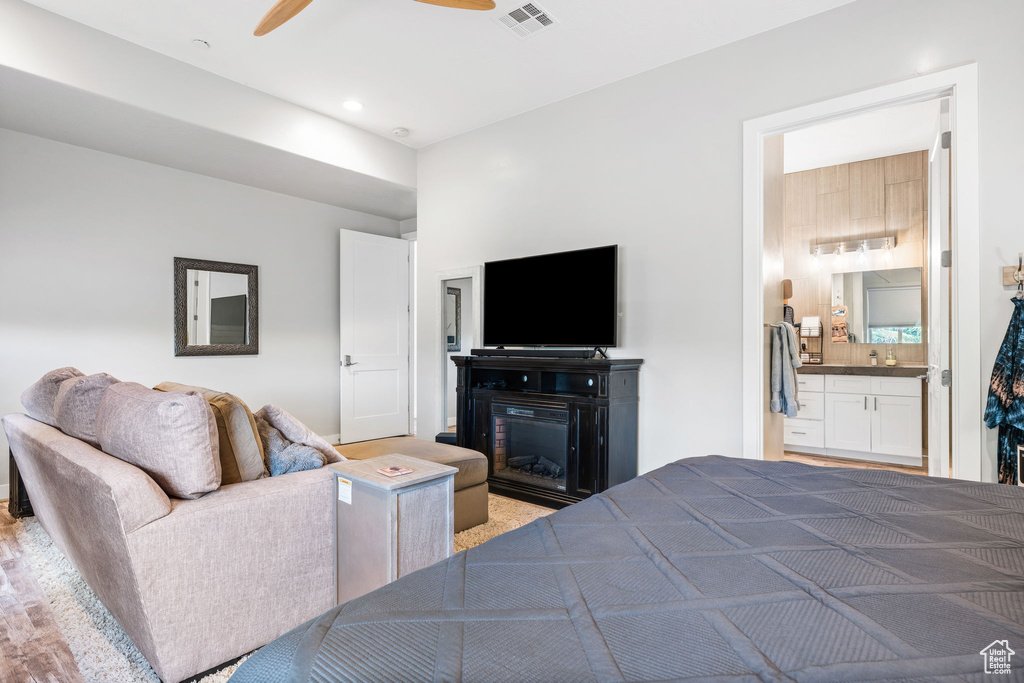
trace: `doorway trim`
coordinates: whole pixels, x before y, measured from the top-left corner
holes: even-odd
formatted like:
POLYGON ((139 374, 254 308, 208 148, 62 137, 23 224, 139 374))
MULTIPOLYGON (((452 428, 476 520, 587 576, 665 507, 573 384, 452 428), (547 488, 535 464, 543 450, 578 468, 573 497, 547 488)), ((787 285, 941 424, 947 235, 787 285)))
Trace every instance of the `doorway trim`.
POLYGON ((951 104, 953 202, 951 295, 953 338, 950 352, 955 375, 952 388, 951 417, 953 436, 953 477, 981 481, 983 469, 982 380, 980 330, 979 167, 978 83, 977 64, 973 63, 745 121, 743 125, 743 307, 742 342, 743 376, 742 394, 743 422, 743 458, 764 459, 764 383, 766 370, 764 360, 764 139, 829 121, 881 109, 949 96, 951 104))
MULTIPOLYGON (((447 430, 446 394, 447 356, 446 346, 438 343, 444 338, 445 326, 445 298, 447 281, 467 278, 472 280, 472 306, 473 318, 472 331, 474 343, 482 347, 482 305, 483 283, 483 266, 472 266, 438 271, 435 280, 435 342, 441 350, 433 362, 435 370, 435 403, 437 407, 435 419, 435 434, 447 430)), ((466 349, 465 354, 470 355, 470 350, 466 349)))

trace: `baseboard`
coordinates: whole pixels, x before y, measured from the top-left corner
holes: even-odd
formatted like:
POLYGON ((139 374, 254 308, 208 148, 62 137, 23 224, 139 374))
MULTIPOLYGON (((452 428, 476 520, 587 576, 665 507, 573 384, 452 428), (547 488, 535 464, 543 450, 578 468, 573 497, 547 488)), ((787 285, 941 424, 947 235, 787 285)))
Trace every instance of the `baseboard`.
POLYGON ((330 434, 326 435, 321 435, 329 444, 336 445, 340 443, 340 439, 341 435, 339 434, 330 434))
POLYGON ((9 485, 5 484, 0 486, 0 499, 5 501, 9 499, 9 485))

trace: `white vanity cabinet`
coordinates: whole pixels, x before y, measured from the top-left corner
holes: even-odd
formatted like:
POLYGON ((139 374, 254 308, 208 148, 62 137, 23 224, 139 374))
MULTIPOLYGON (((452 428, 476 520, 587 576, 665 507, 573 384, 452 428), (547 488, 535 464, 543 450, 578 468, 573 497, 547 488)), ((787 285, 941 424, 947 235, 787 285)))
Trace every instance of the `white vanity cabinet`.
POLYGON ((922 464, 922 386, 919 378, 861 376, 857 375, 804 375, 800 379, 808 378, 806 391, 801 380, 799 398, 802 408, 797 418, 785 420, 785 446, 787 450, 899 464, 918 465, 922 464), (804 409, 805 400, 811 408, 804 409))

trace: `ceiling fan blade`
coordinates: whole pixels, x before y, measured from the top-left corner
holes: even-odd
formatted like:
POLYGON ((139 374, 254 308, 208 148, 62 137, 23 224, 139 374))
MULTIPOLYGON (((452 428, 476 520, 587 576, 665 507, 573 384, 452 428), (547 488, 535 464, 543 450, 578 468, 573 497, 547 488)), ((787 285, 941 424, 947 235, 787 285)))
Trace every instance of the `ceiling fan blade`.
POLYGON ((304 9, 313 0, 279 0, 264 16, 259 23, 254 31, 254 36, 263 36, 277 28, 292 18, 304 9))
POLYGON ((461 9, 478 10, 492 10, 497 6, 493 0, 418 0, 416 1, 439 6, 461 9))

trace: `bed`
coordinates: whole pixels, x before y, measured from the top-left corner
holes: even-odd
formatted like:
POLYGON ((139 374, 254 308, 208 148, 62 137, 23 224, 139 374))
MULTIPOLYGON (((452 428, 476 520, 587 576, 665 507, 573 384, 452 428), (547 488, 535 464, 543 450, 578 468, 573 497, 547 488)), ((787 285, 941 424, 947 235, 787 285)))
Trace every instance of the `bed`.
POLYGON ((824 468, 785 462, 762 462, 713 456, 679 460, 333 609, 262 648, 239 668, 231 683, 279 681, 604 681, 685 679, 837 681, 846 680, 982 680, 988 655, 996 667, 998 649, 1018 647, 1010 681, 1024 673, 1024 489, 875 470, 824 468))

